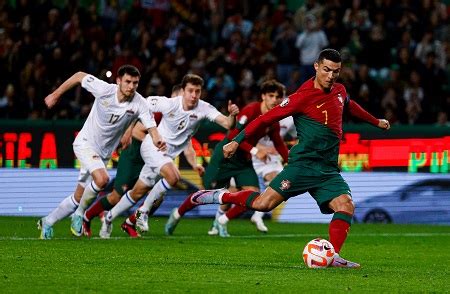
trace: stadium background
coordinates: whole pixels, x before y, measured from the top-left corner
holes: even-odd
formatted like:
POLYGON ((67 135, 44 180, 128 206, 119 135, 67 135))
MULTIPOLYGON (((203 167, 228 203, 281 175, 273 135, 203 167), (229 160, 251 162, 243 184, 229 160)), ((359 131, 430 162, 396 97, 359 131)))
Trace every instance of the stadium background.
MULTIPOLYGON (((308 77, 312 67, 305 58, 314 48, 296 48, 296 39, 307 31, 309 36, 325 35, 329 47, 340 50, 345 66, 340 79, 346 85, 352 98, 378 117, 387 117, 393 126, 392 131, 383 132, 360 126, 349 117, 345 123, 346 135, 341 147, 340 165, 354 190, 355 200, 363 200, 371 195, 393 192, 412 182, 427 178, 449 179, 450 124, 448 118, 450 107, 450 48, 449 1, 247 1, 93 1, 1 1, 0 6, 0 151, 0 180, 5 189, 0 194, 0 215, 44 215, 72 190, 76 171, 64 170, 50 171, 46 169, 77 167, 70 144, 89 112, 92 100, 87 92, 79 88, 67 93, 55 109, 46 110, 42 99, 78 69, 112 82, 105 74, 109 69, 114 73, 124 62, 136 65, 143 74, 138 91, 144 95, 169 95, 170 89, 187 72, 197 73, 205 79, 204 99, 223 111, 226 100, 230 98, 241 107, 258 98, 257 86, 262 80, 275 77, 285 84, 289 95, 308 77)), ((204 126, 196 135, 198 158, 207 164, 209 151, 224 132, 216 126, 204 126)), ((293 203, 282 208, 278 219, 288 221, 290 215, 304 215, 299 221, 324 221, 312 203, 293 203)), ((449 185, 441 191, 433 191, 425 197, 429 213, 436 206, 441 207, 442 221, 431 220, 427 222, 450 223, 449 185)), ((185 178, 196 184, 201 183, 188 169, 182 157, 179 162, 185 178)), ((415 201, 410 210, 417 215, 416 209, 424 206, 425 202, 415 201)), ((314 44, 318 39, 312 36, 308 44, 314 44)), ((203 215, 210 215, 215 211, 212 207, 203 215)), ((168 200, 168 206, 177 204, 168 200)), ((162 208, 161 215, 169 210, 162 208)))

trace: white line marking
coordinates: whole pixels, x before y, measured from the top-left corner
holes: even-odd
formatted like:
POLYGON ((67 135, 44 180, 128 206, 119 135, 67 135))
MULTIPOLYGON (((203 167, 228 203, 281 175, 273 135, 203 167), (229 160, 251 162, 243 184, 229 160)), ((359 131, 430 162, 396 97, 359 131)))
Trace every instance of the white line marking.
MULTIPOLYGON (((352 237, 441 237, 445 236, 448 237, 450 236, 450 232, 439 232, 437 233, 354 233, 349 235, 352 237)), ((290 238, 313 237, 322 236, 327 233, 306 233, 304 234, 275 234, 259 235, 257 234, 253 235, 231 236, 232 239, 262 239, 285 238, 290 238)), ((146 236, 136 239, 139 240, 146 240, 166 238, 173 239, 196 239, 204 236, 192 235, 183 235, 179 236, 175 235, 176 236, 146 236)), ((41 240, 37 237, 11 237, 1 236, 0 241, 29 241, 33 240, 42 241, 47 241, 45 240, 41 240)), ((74 237, 56 237, 51 240, 76 240, 81 239, 74 237)), ((111 237, 109 240, 126 240, 131 238, 123 236, 125 237, 111 237)), ((93 237, 89 239, 96 240, 107 240, 97 237, 93 237)), ((210 236, 205 235, 204 238, 215 238, 210 236)))

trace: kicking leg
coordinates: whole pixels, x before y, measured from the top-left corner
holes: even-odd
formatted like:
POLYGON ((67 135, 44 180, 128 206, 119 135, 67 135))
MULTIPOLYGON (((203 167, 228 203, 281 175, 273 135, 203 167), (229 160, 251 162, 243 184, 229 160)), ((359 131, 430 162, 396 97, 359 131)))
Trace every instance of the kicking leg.
POLYGON ((167 235, 172 235, 179 221, 184 214, 199 205, 208 204, 233 204, 259 211, 270 211, 284 201, 284 198, 276 191, 269 187, 261 194, 258 192, 247 190, 231 193, 226 190, 228 189, 202 190, 194 193, 185 199, 185 200, 179 208, 174 208, 171 213, 168 221, 165 227, 165 231, 167 235))
POLYGON ((191 195, 184 203, 191 202, 192 208, 198 205, 218 203, 219 204, 234 204, 252 209, 254 210, 266 212, 270 211, 286 199, 282 198, 284 197, 269 186, 265 191, 261 193, 249 190, 243 190, 238 192, 230 193, 226 189, 206 190, 201 190, 191 195))

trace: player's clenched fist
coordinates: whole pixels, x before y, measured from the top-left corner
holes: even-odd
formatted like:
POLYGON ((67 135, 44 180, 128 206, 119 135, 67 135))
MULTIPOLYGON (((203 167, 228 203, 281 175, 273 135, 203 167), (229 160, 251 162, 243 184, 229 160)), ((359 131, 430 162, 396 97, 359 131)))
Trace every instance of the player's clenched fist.
POLYGON ((228 100, 228 111, 231 116, 235 116, 239 113, 239 109, 237 105, 232 103, 232 101, 230 100, 228 100))
POLYGON ((239 145, 237 142, 233 141, 230 142, 223 146, 223 153, 225 158, 231 158, 233 156, 237 149, 239 145))
POLYGON ((205 171, 205 168, 201 165, 197 165, 194 169, 198 174, 200 177, 204 175, 205 171))
POLYGON ((384 119, 379 119, 378 127, 382 129, 389 130, 390 128, 390 124, 388 120, 384 119))
POLYGON ((162 151, 166 151, 167 150, 167 146, 165 141, 161 138, 163 137, 155 137, 157 138, 152 138, 153 140, 154 145, 158 148, 158 150, 162 151))
POLYGON ((58 95, 54 93, 50 93, 44 100, 46 105, 49 109, 53 107, 57 102, 59 99, 59 95, 58 95))

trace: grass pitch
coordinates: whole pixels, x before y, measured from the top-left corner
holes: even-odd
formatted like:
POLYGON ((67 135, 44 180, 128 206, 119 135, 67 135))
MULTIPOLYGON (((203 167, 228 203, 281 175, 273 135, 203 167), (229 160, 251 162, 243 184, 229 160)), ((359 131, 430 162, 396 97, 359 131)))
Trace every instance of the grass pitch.
MULTIPOLYGON (((171 293, 239 293, 334 292, 381 292, 448 292, 450 227, 446 226, 380 225, 353 225, 348 239, 342 251, 342 256, 362 264, 361 270, 329 268, 318 270, 306 268, 301 259, 301 253, 305 244, 316 236, 328 238, 328 226, 321 224, 284 224, 268 222, 269 234, 260 235, 248 220, 236 220, 229 223, 229 231, 232 237, 226 239, 206 235, 212 220, 200 219, 182 219, 173 237, 164 236, 163 229, 166 218, 151 219, 149 234, 140 239, 132 240, 119 230, 120 219, 114 223, 113 239, 109 240, 78 238, 72 237, 69 232, 69 221, 65 220, 55 226, 55 240, 39 240, 35 225, 37 218, 0 217, 0 293, 46 293, 50 292, 79 293, 99 292, 112 293, 152 292, 171 293)), ((97 220, 93 225, 93 233, 97 234, 100 225, 97 220)))

